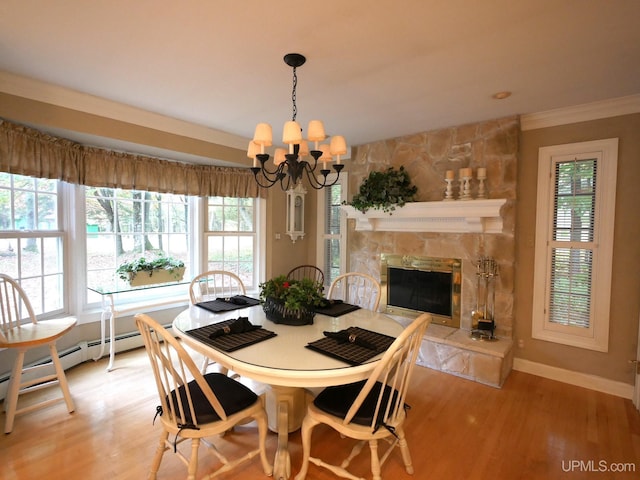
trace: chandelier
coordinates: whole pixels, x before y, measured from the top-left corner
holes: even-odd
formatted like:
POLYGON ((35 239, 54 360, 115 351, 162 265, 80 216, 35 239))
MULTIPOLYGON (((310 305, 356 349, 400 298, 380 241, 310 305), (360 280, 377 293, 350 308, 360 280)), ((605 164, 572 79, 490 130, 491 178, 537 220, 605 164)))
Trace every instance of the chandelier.
POLYGON ((253 159, 252 171, 256 181, 260 187, 269 188, 278 183, 284 191, 300 183, 305 174, 312 188, 319 189, 331 186, 337 183, 341 171, 344 167, 340 157, 348 152, 344 136, 332 136, 329 143, 321 144, 327 137, 321 120, 311 120, 308 125, 306 141, 302 136, 302 130, 296 119, 297 114, 296 97, 297 78, 296 69, 304 64, 306 59, 302 54, 290 53, 284 56, 284 62, 293 69, 292 107, 292 119, 284 124, 282 140, 288 147, 288 151, 284 148, 275 148, 273 166, 267 163, 270 157, 265 151, 265 147, 272 147, 272 126, 266 123, 259 123, 256 127, 254 137, 249 143, 247 155, 253 159), (331 171, 328 167, 330 163, 337 176, 332 180, 327 179, 331 171), (309 143, 313 143, 313 149, 309 150, 309 143))

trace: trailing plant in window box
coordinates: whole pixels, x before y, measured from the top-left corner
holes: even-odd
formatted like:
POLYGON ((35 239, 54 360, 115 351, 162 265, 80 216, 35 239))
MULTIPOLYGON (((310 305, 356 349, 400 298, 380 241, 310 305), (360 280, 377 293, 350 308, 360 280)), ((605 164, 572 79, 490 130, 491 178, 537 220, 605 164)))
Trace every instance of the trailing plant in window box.
POLYGON ((182 280, 185 270, 185 266, 183 261, 161 253, 157 257, 150 259, 144 257, 140 257, 129 262, 125 262, 118 267, 116 272, 120 279, 127 281, 133 286, 137 285, 146 284, 178 281, 182 280))
POLYGON ((392 212, 395 208, 405 205, 405 203, 414 201, 415 195, 417 192, 417 187, 411 183, 411 179, 402 165, 398 170, 391 167, 384 171, 373 171, 369 175, 361 184, 358 193, 354 195, 350 203, 343 202, 364 213, 369 209, 379 209, 385 212, 392 212))

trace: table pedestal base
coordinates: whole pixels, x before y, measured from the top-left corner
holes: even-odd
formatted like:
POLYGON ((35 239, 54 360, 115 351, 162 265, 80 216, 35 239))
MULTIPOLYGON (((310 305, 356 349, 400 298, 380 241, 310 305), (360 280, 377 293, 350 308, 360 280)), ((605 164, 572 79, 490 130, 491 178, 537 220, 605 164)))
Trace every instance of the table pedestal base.
POLYGON ((266 403, 265 407, 267 412, 269 429, 276 433, 286 432, 291 433, 296 431, 301 428, 302 421, 306 412, 307 400, 307 393, 305 389, 293 387, 269 386, 266 391, 266 403), (287 422, 281 429, 279 416, 280 404, 286 402, 287 422))
POLYGON ((274 461, 274 470, 273 477, 278 480, 286 480, 290 478, 291 472, 291 464, 288 446, 288 434, 300 429, 305 414, 308 401, 310 397, 305 389, 293 387, 269 386, 266 392, 266 408, 268 419, 269 429, 278 434, 278 444, 274 461))

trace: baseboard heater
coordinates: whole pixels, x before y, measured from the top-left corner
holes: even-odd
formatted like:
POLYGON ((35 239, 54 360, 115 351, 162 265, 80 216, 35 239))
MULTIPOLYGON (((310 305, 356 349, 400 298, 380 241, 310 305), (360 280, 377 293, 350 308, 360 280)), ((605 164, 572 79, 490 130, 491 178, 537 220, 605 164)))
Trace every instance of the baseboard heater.
MULTIPOLYGON (((93 357, 99 353, 101 339, 91 340, 92 341, 83 342, 63 350, 59 350, 58 354, 64 369, 67 370, 86 361, 93 361, 93 357)), ((121 334, 115 336, 115 349, 116 353, 123 352, 144 346, 140 333, 137 331, 121 334)), ((3 400, 6 396, 11 371, 0 374, 0 399, 3 400)), ((26 366, 35 366, 45 364, 51 361, 51 356, 47 356, 30 363, 26 366)), ((105 350, 103 358, 109 355, 109 338, 105 338, 105 350)), ((167 329, 171 329, 171 324, 163 326, 167 329)), ((70 385, 72 396, 74 386, 70 385)), ((29 378, 25 374, 23 378, 29 378)))

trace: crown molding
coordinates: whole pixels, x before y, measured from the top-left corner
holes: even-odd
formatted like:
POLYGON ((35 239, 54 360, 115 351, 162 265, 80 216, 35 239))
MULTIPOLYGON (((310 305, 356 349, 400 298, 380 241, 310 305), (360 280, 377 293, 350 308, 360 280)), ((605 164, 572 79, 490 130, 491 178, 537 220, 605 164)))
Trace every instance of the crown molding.
POLYGON ((4 71, 0 71, 0 91, 17 96, 108 118, 191 138, 245 150, 249 139, 204 126, 158 114, 153 112, 133 107, 128 105, 26 77, 17 75, 4 71))
POLYGON ((585 104, 530 114, 525 114, 521 116, 521 128, 523 131, 562 125, 605 118, 636 113, 640 113, 640 94, 634 95, 585 104))

